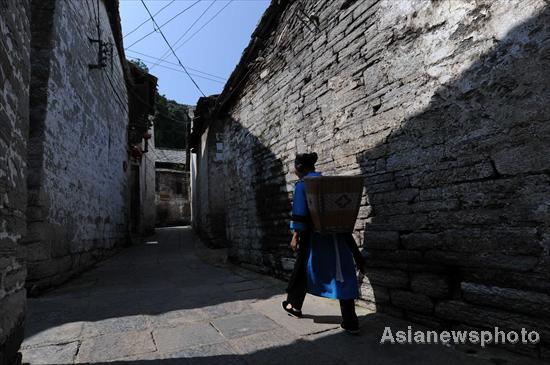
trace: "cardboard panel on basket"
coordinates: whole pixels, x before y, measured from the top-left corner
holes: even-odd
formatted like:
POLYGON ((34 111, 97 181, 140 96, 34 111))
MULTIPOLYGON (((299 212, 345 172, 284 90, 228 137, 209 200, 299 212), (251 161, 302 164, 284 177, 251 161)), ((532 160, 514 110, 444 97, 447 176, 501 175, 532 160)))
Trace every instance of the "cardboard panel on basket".
POLYGON ((321 176, 319 177, 308 177, 304 178, 307 201, 314 227, 316 231, 324 233, 334 233, 353 232, 360 205, 363 187, 363 177, 359 176, 321 176))

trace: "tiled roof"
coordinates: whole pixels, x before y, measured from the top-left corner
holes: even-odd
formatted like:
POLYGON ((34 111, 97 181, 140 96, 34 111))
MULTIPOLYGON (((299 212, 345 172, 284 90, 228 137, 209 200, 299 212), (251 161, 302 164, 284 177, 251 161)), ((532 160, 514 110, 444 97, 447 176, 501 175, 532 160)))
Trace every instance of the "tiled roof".
POLYGON ((155 162, 168 163, 181 164, 185 164, 186 160, 186 150, 166 149, 156 148, 155 151, 156 158, 155 162))

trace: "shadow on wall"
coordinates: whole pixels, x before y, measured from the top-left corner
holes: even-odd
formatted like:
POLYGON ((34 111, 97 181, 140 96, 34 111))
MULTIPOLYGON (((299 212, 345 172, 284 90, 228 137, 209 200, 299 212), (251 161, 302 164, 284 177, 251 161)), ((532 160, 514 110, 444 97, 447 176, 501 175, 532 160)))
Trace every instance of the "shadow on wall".
MULTIPOLYGON (((550 234, 550 83, 550 10, 546 8, 538 16, 516 27, 490 51, 453 81, 439 88, 424 111, 406 120, 381 144, 358 155, 357 160, 364 175, 371 212, 365 227, 364 250, 369 266, 367 277, 373 288, 370 298, 379 310, 432 325, 462 323, 475 327, 536 328, 541 333, 542 341, 548 343, 550 336, 550 313, 541 295, 550 292, 550 263, 548 238, 550 234), (519 314, 511 317, 509 310, 519 314)), ((461 47, 469 47, 472 39, 465 39, 461 47)))
POLYGON ((289 224, 291 205, 291 193, 287 190, 286 171, 282 161, 261 140, 236 120, 227 118, 224 125, 225 140, 228 141, 230 153, 225 153, 225 159, 226 219, 226 233, 230 246, 229 256, 232 261, 247 265, 257 271, 281 277, 287 275, 282 262, 292 255, 289 247, 290 237, 289 224))

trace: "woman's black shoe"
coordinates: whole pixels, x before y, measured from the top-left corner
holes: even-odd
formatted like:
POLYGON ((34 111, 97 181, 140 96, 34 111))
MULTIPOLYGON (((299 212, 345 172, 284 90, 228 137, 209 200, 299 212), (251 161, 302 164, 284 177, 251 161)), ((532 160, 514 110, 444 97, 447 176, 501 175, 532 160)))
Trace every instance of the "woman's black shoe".
POLYGON ((298 310, 291 306, 288 309, 289 302, 287 301, 283 301, 282 304, 284 310, 290 315, 297 318, 302 318, 302 314, 301 310, 298 310))
POLYGON ((340 326, 342 329, 351 334, 355 334, 353 335, 359 334, 359 328, 358 324, 352 325, 350 325, 342 323, 340 326))

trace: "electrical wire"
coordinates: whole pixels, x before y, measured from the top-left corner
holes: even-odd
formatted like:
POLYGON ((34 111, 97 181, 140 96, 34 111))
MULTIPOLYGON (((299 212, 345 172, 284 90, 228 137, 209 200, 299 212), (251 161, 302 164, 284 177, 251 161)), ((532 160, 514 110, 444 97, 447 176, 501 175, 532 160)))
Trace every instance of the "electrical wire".
MULTIPOLYGON (((123 38, 123 39, 125 38, 136 31, 145 24, 151 20, 152 19, 146 19, 146 20, 129 32, 124 35, 123 38)), ((172 0, 172 1, 163 7, 154 14, 155 17, 157 15, 169 6, 177 0, 172 0)))
MULTIPOLYGON (((221 84, 225 84, 225 81, 223 80, 219 80, 215 79, 205 76, 191 72, 190 73, 190 74, 196 77, 211 81, 216 82, 221 84)), ((184 73, 182 70, 173 68, 168 66, 162 65, 157 65, 160 67, 177 72, 184 73)), ((139 61, 146 62, 151 62, 153 61, 141 60, 139 61)))
MULTIPOLYGON (((220 79, 220 80, 225 82, 227 79, 223 77, 219 76, 209 73, 193 68, 190 67, 186 65, 187 69, 196 72, 215 78, 220 79)), ((137 54, 155 61, 161 60, 160 58, 156 57, 140 52, 132 50, 127 50, 127 52, 129 52, 137 54)), ((160 62, 172 65, 179 66, 179 64, 171 61, 164 60, 160 62)), ((135 59, 140 60, 142 59, 136 57, 135 59)), ((145 61, 150 62, 152 61, 149 61, 145 60, 145 61)))
MULTIPOLYGON (((215 3, 214 0, 200 15, 186 30, 176 41, 174 44, 175 47, 180 41, 180 40, 184 38, 187 34, 193 27, 206 13, 215 3)), ((154 64, 151 68, 151 69, 158 65, 160 62, 166 58, 166 56, 170 54, 170 50, 168 50, 159 58, 162 60, 154 64)))
POLYGON ((176 48, 176 50, 180 48, 185 44, 188 42, 198 33, 207 25, 211 22, 226 8, 235 0, 231 0, 215 14, 204 24, 194 33, 181 44, 176 48))
MULTIPOLYGON (((223 84, 226 82, 218 80, 214 79, 204 76, 194 73, 189 73, 190 75, 203 79, 218 83, 223 84)), ((158 67, 160 67, 177 72, 181 73, 185 73, 186 72, 177 69, 162 65, 158 65, 158 67)))
MULTIPOLYGON (((202 0, 198 0, 171 18, 160 26, 158 25, 154 19, 153 15, 149 13, 152 18, 153 21, 156 28, 152 31, 142 37, 134 42, 129 46, 126 48, 129 48, 146 38, 152 34, 158 32, 156 31, 161 32, 161 30, 160 29, 190 9, 195 5, 201 1, 202 0)), ((143 1, 141 2, 146 6, 143 1)))
POLYGON ((109 73, 103 73, 108 81, 111 87, 119 102, 119 104, 122 108, 125 113, 129 115, 129 108, 126 102, 125 104, 124 102, 116 89, 111 79, 108 74, 109 73))
POLYGON ((205 94, 193 78, 189 73, 175 52, 171 45, 168 41, 161 29, 159 28, 157 23, 153 16, 150 12, 147 6, 144 1, 145 0, 141 0, 141 2, 150 16, 153 22, 166 43, 169 47, 173 54, 176 58, 177 59, 179 64, 188 76, 195 86, 204 97, 206 96, 205 94))
MULTIPOLYGON (((179 50, 182 46, 188 42, 198 33, 207 25, 211 22, 226 8, 235 0, 231 0, 217 12, 204 24, 188 38, 175 48, 175 50, 179 50)), ((162 55, 161 60, 163 60, 167 57, 163 56, 162 55)), ((157 65, 158 65, 158 63, 153 66, 153 67, 157 65)), ((182 38, 181 36, 180 39, 182 38)))
MULTIPOLYGON (((108 73, 103 73, 105 79, 107 79, 108 83, 116 97, 115 100, 116 104, 118 104, 123 112, 129 115, 130 112, 129 107, 127 102, 125 103, 122 97, 121 97, 108 73)), ((186 122, 182 120, 177 120, 163 113, 161 113, 157 110, 155 114, 160 116, 171 121, 178 122, 186 122)), ((142 103, 149 104, 143 100, 140 95, 139 95, 131 88, 126 88, 142 103)))

